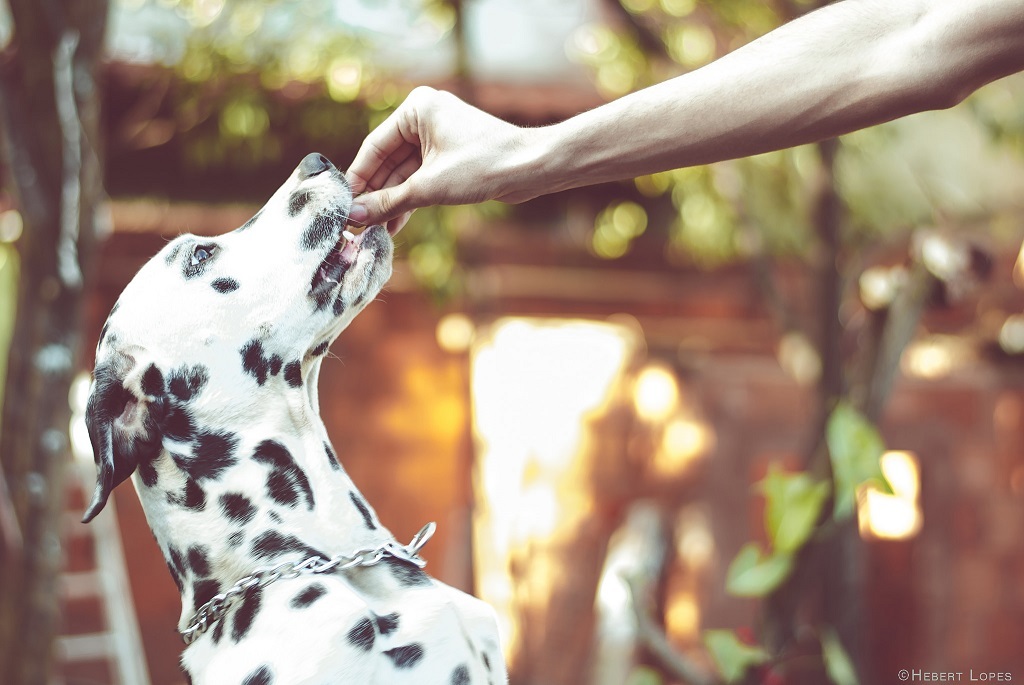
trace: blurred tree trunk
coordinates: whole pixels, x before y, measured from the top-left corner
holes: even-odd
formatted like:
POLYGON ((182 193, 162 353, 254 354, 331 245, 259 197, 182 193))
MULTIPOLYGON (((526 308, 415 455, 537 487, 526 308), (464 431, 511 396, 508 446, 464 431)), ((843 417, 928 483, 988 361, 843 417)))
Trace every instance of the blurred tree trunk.
MULTIPOLYGON (((818 144, 823 170, 820 192, 815 204, 815 221, 824 249, 820 279, 821 296, 819 313, 822 321, 820 352, 822 359, 822 376, 818 388, 819 413, 815 439, 818 444, 810 455, 809 469, 814 473, 832 479, 831 459, 825 441, 828 419, 840 400, 848 395, 847 364, 841 345, 843 330, 840 311, 842 304, 843 282, 841 240, 841 227, 844 213, 835 178, 835 163, 838 141, 833 139, 818 144)), ((869 660, 863 639, 865 568, 864 544, 860 538, 856 518, 836 523, 833 534, 821 543, 823 548, 817 555, 822 561, 821 576, 824 623, 835 628, 858 673, 862 678, 869 660)), ((824 510, 830 515, 832 506, 830 501, 824 510)))
POLYGON ((68 392, 80 358, 82 314, 100 223, 97 219, 103 204, 97 71, 107 21, 108 0, 9 0, 14 29, 12 44, 0 55, 0 105, 5 165, 23 217, 24 231, 17 245, 20 261, 17 309, 0 431, 0 459, 24 543, 20 555, 8 554, 0 567, 0 680, 10 685, 47 683, 58 617, 57 578, 61 563, 60 531, 64 474, 70 449, 68 392))
MULTIPOLYGON (((766 598, 762 611, 766 645, 776 654, 789 652, 810 634, 801 635, 801 626, 831 625, 835 627, 859 674, 863 674, 868 655, 864 653, 861 627, 863 620, 863 546, 854 519, 834 524, 831 533, 821 540, 809 542, 797 555, 795 567, 788 580, 766 598)), ((842 347, 843 326, 840 317, 843 289, 841 230, 844 212, 835 179, 835 158, 839 141, 831 139, 818 144, 820 169, 812 202, 814 227, 820 244, 820 255, 813 283, 816 295, 817 348, 821 361, 821 372, 817 388, 817 405, 804 466, 817 479, 832 480, 832 470, 825 438, 828 419, 838 402, 848 395, 847 362, 842 347)), ((789 675, 795 683, 816 683, 825 675, 815 668, 789 675)), ((823 507, 819 527, 831 519, 832 499, 823 507)), ((817 644, 801 647, 814 652, 817 644)))

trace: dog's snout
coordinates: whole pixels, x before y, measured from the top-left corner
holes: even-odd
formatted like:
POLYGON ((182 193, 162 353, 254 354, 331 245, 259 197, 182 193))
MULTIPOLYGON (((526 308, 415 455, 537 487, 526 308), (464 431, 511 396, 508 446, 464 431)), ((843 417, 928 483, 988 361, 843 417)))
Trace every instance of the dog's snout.
POLYGON ((309 153, 300 163, 298 169, 298 177, 300 181, 308 179, 332 168, 332 163, 325 157, 318 153, 309 153))

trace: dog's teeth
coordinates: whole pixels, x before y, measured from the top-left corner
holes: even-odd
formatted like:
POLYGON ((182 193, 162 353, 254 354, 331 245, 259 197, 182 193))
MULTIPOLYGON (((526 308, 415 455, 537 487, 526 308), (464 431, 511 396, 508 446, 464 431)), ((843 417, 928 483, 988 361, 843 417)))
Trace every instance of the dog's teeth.
POLYGON ((345 229, 342 233, 343 237, 348 241, 352 241, 355 239, 355 235, 349 231, 345 229))

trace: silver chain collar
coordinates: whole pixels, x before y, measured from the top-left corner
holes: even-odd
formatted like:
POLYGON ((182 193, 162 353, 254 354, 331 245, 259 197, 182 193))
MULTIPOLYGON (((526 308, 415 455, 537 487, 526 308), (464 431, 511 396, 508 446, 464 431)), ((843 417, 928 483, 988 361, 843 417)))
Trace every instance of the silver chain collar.
POLYGON ((215 596, 198 609, 190 625, 180 634, 185 644, 189 645, 216 623, 250 589, 264 587, 280 579, 289 579, 305 574, 317 574, 375 565, 388 556, 412 563, 422 569, 427 562, 418 556, 418 552, 434 534, 437 525, 431 521, 415 535, 408 545, 401 545, 393 540, 374 547, 363 548, 346 555, 337 555, 329 559, 318 556, 310 557, 299 563, 283 562, 271 567, 262 568, 236 582, 231 588, 215 596))

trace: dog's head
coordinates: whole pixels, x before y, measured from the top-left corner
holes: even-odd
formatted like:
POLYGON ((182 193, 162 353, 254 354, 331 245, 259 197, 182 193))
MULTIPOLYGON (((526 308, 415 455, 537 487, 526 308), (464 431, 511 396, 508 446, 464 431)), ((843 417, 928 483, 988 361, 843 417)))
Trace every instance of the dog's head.
MULTIPOLYGON (((360 310, 377 295, 391 273, 392 242, 384 227, 374 225, 355 237, 344 231, 352 195, 343 175, 321 154, 308 155, 264 207, 242 227, 214 238, 180 235, 145 264, 123 292, 101 332, 86 419, 98 469, 97 488, 83 520, 91 520, 103 507, 112 489, 167 448, 171 453, 209 454, 223 465, 226 437, 209 427, 228 425, 266 415, 264 408, 280 395, 317 407, 316 380, 320 360, 330 344, 360 310)), ((195 466, 199 474, 219 467, 215 463, 195 466)))

